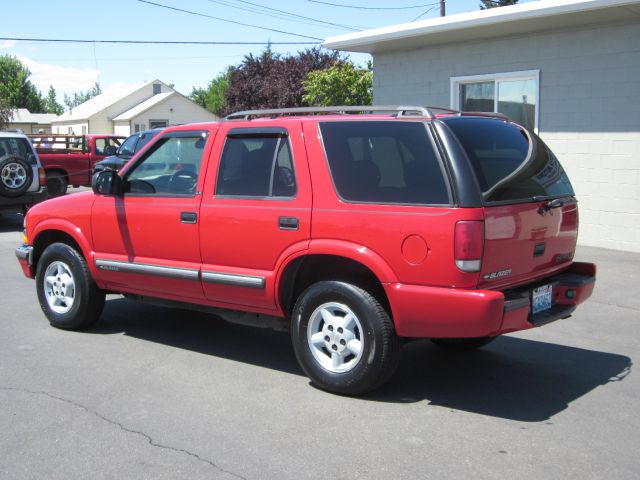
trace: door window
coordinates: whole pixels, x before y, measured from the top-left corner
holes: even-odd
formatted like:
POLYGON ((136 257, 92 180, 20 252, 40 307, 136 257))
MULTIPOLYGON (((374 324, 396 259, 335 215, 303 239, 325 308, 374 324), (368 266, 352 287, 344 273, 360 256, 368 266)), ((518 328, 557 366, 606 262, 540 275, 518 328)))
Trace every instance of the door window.
POLYGON ((241 137, 229 136, 226 140, 222 155, 217 179, 216 196, 269 197, 294 197, 296 193, 296 184, 290 146, 287 138, 282 136, 247 136, 241 137))
POLYGON ((194 196, 207 137, 207 132, 188 132, 187 134, 171 135, 166 136, 155 143, 149 152, 133 168, 126 176, 124 191, 129 194, 135 194, 165 196, 181 195, 194 196))

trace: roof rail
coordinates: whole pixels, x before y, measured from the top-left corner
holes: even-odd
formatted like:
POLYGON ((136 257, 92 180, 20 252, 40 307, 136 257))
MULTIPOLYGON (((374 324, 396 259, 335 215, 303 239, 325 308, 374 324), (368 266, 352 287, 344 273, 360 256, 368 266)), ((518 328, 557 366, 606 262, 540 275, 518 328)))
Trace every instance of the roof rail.
POLYGON ((233 113, 225 117, 224 120, 248 120, 254 117, 263 117, 267 116, 272 117, 292 115, 315 114, 337 114, 360 113, 390 113, 395 114, 399 117, 413 116, 421 117, 434 118, 433 110, 444 111, 448 113, 460 113, 456 110, 437 107, 409 106, 401 105, 394 105, 392 106, 339 106, 317 107, 301 107, 276 109, 254 110, 241 111, 233 113))

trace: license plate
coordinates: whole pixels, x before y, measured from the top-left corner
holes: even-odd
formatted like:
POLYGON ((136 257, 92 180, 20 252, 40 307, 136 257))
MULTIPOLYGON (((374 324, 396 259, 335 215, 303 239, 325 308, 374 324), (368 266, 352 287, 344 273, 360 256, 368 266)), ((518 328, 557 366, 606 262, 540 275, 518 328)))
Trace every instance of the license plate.
POLYGON ((550 309, 552 305, 552 285, 548 284, 537 288, 532 291, 532 311, 533 315, 540 312, 550 309))

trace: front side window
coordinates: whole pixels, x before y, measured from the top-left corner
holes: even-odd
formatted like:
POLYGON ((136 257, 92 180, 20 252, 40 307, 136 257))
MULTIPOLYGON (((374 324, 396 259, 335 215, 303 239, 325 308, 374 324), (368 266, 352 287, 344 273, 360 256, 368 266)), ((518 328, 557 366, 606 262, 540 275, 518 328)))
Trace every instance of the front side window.
POLYGON ((388 121, 320 122, 322 139, 334 184, 340 197, 351 202, 441 205, 450 203, 448 191, 442 168, 434 149, 425 126, 423 122, 388 121))
POLYGON ((537 129, 538 119, 538 85, 539 71, 526 71, 500 74, 452 78, 452 107, 467 112, 499 112, 532 130, 537 129))
POLYGON ((124 193, 152 195, 183 195, 194 196, 207 137, 206 132, 189 132, 188 136, 168 136, 161 139, 156 143, 140 162, 139 162, 126 174, 124 193))
POLYGON ((291 151, 288 138, 284 136, 270 136, 251 135, 247 136, 227 136, 221 158, 216 187, 216 196, 273 197, 293 197, 296 193, 296 185, 291 151))
POLYGON ((512 123, 496 119, 467 117, 453 117, 441 119, 452 131, 458 139, 469 159, 486 202, 521 201, 531 201, 538 198, 549 198, 574 195, 573 190, 566 174, 552 151, 534 134, 512 123))

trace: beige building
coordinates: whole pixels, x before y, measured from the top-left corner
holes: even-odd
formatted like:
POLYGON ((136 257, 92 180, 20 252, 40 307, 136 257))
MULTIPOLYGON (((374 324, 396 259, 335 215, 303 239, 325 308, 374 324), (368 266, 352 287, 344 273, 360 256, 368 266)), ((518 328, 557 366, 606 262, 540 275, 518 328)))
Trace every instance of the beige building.
POLYGON ((37 133, 51 133, 52 123, 58 116, 54 114, 38 113, 32 113, 25 109, 14 109, 12 119, 8 122, 7 129, 12 130, 20 129, 24 134, 37 133))
POLYGON ((213 121, 219 118, 159 80, 149 82, 104 92, 58 117, 52 123, 52 132, 67 134, 102 133, 112 133, 126 136, 137 131, 178 124, 213 121))

